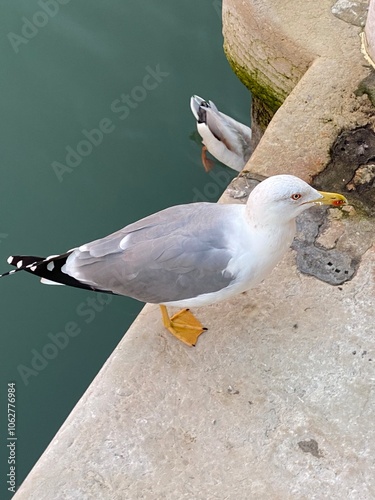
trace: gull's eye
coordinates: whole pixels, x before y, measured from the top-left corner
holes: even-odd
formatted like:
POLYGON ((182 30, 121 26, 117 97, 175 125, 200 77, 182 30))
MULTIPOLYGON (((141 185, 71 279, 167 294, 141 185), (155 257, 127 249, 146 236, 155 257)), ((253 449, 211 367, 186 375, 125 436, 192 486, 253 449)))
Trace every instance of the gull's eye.
POLYGON ((291 195, 291 199, 294 200, 299 200, 302 196, 302 195, 298 193, 294 193, 296 194, 291 195))

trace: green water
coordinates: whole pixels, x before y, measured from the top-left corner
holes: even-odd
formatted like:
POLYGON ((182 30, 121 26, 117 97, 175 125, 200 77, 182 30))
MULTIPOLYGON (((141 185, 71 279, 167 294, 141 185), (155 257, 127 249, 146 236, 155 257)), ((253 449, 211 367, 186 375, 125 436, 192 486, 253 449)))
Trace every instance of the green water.
MULTIPOLYGON (((224 187, 222 180, 233 176, 232 172, 219 164, 215 170, 216 177, 206 175, 200 162, 200 149, 188 98, 194 93, 213 100, 223 111, 244 122, 249 120, 249 94, 232 73, 223 54, 219 1, 127 0, 46 2, 50 9, 42 9, 43 0, 16 0, 2 7, 0 49, 1 157, 0 272, 9 269, 5 259, 11 254, 23 253, 41 256, 55 254, 112 232, 141 217, 171 205, 201 199, 216 201, 224 187)), ((22 481, 123 335, 143 305, 131 299, 91 294, 84 290, 43 286, 32 276, 21 273, 1 280, 0 453, 0 498, 10 498, 6 483, 8 471, 7 383, 16 382, 16 458, 17 486, 22 481)))

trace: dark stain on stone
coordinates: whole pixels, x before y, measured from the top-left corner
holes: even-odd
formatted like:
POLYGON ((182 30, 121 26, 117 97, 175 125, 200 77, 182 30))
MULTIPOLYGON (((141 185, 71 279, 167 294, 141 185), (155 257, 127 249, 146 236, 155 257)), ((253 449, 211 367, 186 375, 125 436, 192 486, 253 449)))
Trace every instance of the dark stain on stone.
MULTIPOLYGON (((326 169, 314 178, 312 185, 319 190, 339 192, 345 195, 350 203, 354 206, 357 213, 371 217, 375 216, 375 133, 368 127, 361 127, 356 129, 341 132, 331 148, 331 160, 326 169)), ((362 252, 356 252, 353 246, 350 251, 341 251, 336 248, 326 248, 316 242, 317 238, 327 227, 327 208, 321 207, 313 207, 301 214, 297 219, 297 234, 292 244, 292 248, 296 251, 296 262, 298 270, 302 273, 313 276, 342 290, 339 285, 351 280, 359 267, 362 252)), ((230 191, 244 193, 241 197, 245 200, 256 184, 263 179, 245 170, 232 182, 228 192, 235 198, 240 196, 232 195, 230 191), (241 180, 241 186, 236 185, 241 180)))
POLYGON ((351 279, 356 271, 359 262, 352 258, 351 256, 333 249, 328 250, 312 246, 304 248, 300 248, 297 254, 297 266, 300 271, 306 274, 314 276, 322 281, 335 285, 340 284, 351 279))
POLYGON ((254 128, 254 133, 252 133, 251 143, 253 151, 258 144, 272 118, 276 111, 268 107, 265 102, 253 95, 252 102, 251 111, 251 115, 252 131, 254 128))
MULTIPOLYGON (((375 134, 370 127, 360 127, 355 129, 342 131, 337 138, 330 151, 331 160, 325 169, 315 177, 312 184, 317 189, 325 191, 332 191, 344 194, 360 216, 375 217, 375 134)), ((324 231, 326 222, 326 213, 321 207, 317 210, 311 209, 303 213, 297 220, 297 229, 298 233, 292 247, 297 253, 297 267, 302 273, 307 274, 333 285, 339 285, 351 279, 355 274, 359 266, 361 255, 357 255, 354 250, 347 252, 340 251, 336 248, 327 249, 315 242, 318 235, 324 231)))
POLYGON ((339 251, 335 248, 327 249, 317 244, 316 239, 321 231, 323 231, 327 223, 327 212, 320 207, 316 207, 306 211, 297 219, 297 235, 291 247, 296 251, 296 261, 299 271, 303 273, 317 278, 332 285, 339 285, 351 279, 354 275, 358 267, 360 260, 357 256, 353 256, 339 251))
POLYGON ((314 457, 318 458, 322 458, 323 456, 322 452, 319 449, 317 441, 313 439, 309 439, 311 440, 302 441, 298 442, 298 445, 301 450, 306 453, 311 453, 314 457))
POLYGON ((330 190, 340 192, 346 196, 351 204, 368 216, 375 217, 375 134, 370 127, 360 127, 355 129, 341 132, 332 147, 330 153, 331 161, 323 171, 314 178, 313 185, 318 189, 330 190))

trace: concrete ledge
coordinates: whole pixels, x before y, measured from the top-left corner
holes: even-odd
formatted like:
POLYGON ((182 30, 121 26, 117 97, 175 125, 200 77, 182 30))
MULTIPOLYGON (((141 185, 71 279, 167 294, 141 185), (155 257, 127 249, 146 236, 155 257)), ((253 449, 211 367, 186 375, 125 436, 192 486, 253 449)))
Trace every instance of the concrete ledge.
MULTIPOLYGON (((239 77, 254 95, 267 105, 269 109, 275 112, 302 77, 316 56, 309 48, 303 47, 297 37, 293 36, 293 27, 289 28, 292 16, 290 11, 293 2, 273 2, 257 0, 250 1, 230 0, 223 0, 223 18, 224 48, 230 63, 239 77), (283 10, 283 3, 286 9, 286 19, 281 19, 280 14, 283 10)), ((296 20, 299 25, 302 21, 302 15, 297 15, 296 20)), ((308 4, 303 7, 308 8, 308 4)))
POLYGON ((56 498, 67 499, 168 499, 327 498, 369 499, 374 497, 373 458, 375 454, 375 430, 373 426, 375 349, 372 323, 374 300, 373 263, 375 247, 365 254, 360 271, 353 280, 340 289, 301 275, 296 271, 292 252, 256 292, 222 304, 200 309, 199 317, 210 329, 193 350, 182 345, 161 328, 158 307, 146 306, 65 423, 24 484, 14 498, 31 500, 56 498))
MULTIPOLYGON (((374 265, 374 219, 359 213, 340 217, 337 209, 332 209, 312 240, 316 248, 355 252, 359 265, 352 278, 337 287, 298 272, 295 251, 291 250, 270 277, 255 289, 232 300, 195 311, 209 331, 201 337, 195 349, 182 345, 162 328, 158 307, 147 304, 14 497, 15 500, 80 499, 208 500, 215 499, 334 499, 369 500, 375 498, 374 458, 375 454, 374 399, 375 360, 374 317, 375 300, 374 265)), ((224 5, 226 48, 240 46, 245 58, 249 39, 256 28, 256 39, 291 57, 295 48, 300 61, 297 72, 288 79, 269 80, 274 89, 281 88, 286 102, 280 107, 244 171, 223 197, 223 202, 233 202, 233 196, 243 200, 256 176, 289 172, 309 180, 325 168, 331 157, 331 147, 341 128, 351 129, 359 125, 373 125, 373 108, 366 95, 356 96, 354 91, 370 71, 360 54, 359 28, 332 17, 330 1, 274 0, 225 0, 224 5), (241 14, 251 11, 251 21, 241 14)), ((307 220, 300 220, 302 234, 309 229, 307 220)), ((266 72, 268 67, 261 62, 253 68, 266 72)), ((358 184, 353 189, 367 188, 358 184)), ((275 67, 280 74, 284 67, 275 67)), ((238 64, 244 64, 240 54, 238 64)))
MULTIPOLYGON (((320 172, 329 160, 329 149, 342 129, 375 123, 373 106, 366 95, 356 96, 356 92, 361 83, 371 72, 371 68, 361 54, 359 37, 362 28, 345 22, 332 15, 331 8, 334 2, 330 0, 307 2, 300 0, 223 0, 223 29, 225 40, 224 46, 228 57, 237 74, 259 100, 264 101, 273 112, 277 111, 267 129, 261 148, 257 148, 245 169, 265 176, 288 172, 301 177, 310 182, 313 176, 320 172)), ((258 103, 256 117, 267 119, 268 113, 263 117, 258 103)))

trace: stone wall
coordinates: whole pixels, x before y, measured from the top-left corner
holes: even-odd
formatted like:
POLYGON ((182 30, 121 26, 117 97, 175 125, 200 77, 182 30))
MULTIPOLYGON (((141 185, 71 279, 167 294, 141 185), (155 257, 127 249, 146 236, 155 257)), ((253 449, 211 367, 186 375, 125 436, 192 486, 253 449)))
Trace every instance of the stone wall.
POLYGON ((368 14, 365 30, 367 50, 368 54, 370 57, 375 69, 375 1, 371 0, 369 5, 369 9, 368 14))

